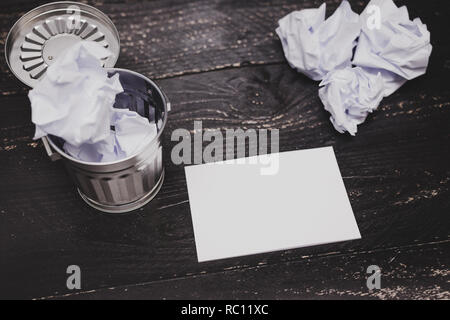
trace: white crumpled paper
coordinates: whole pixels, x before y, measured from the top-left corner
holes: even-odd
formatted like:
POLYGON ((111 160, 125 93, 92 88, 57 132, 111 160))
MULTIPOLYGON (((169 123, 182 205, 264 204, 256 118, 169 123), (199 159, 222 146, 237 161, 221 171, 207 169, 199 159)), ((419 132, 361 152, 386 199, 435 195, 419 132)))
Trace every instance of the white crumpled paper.
POLYGON ((93 144, 85 143, 78 147, 71 145, 66 142, 64 146, 65 151, 76 158, 84 161, 93 162, 109 162, 124 158, 137 153, 144 144, 154 138, 157 134, 157 129, 156 124, 150 122, 135 112, 127 109, 113 109, 111 124, 114 128, 110 133, 106 139, 93 144))
POLYGON ((360 24, 359 15, 353 12, 348 2, 344 0, 331 17, 325 20, 325 14, 326 4, 324 3, 318 8, 295 11, 291 13, 279 20, 279 26, 276 31, 281 41, 285 56, 290 66, 314 80, 320 80, 330 71, 345 68, 351 66, 352 50, 356 44, 356 40, 360 33, 360 24))
POLYGON ((384 96, 390 95, 400 87, 407 81, 415 78, 425 73, 427 68, 429 59, 432 49, 430 42, 430 35, 426 25, 421 22, 420 17, 411 21, 406 6, 398 7, 394 4, 392 0, 371 0, 361 15, 362 29, 358 44, 353 61, 354 65, 362 67, 368 72, 374 74, 381 73, 385 83, 385 89, 384 96), (374 19, 380 19, 378 26, 374 19))
POLYGON ((158 134, 156 126, 135 112, 127 109, 113 109, 116 94, 124 92, 119 80, 119 73, 109 78, 107 72, 101 65, 101 59, 109 56, 110 52, 97 43, 89 41, 82 41, 62 53, 48 69, 46 75, 29 93, 32 109, 32 120, 36 125, 35 140, 49 134, 62 138, 65 142, 63 147, 66 152, 77 159, 89 162, 108 162, 118 160, 136 153, 143 142, 148 141, 158 134))
POLYGON ((406 82, 425 73, 431 52, 430 35, 425 24, 418 18, 410 21, 406 6, 399 8, 390 0, 371 0, 360 17, 352 11, 347 1, 343 1, 339 7, 331 17, 324 21, 325 13, 325 3, 317 9, 307 9, 295 11, 281 19, 277 31, 282 43, 286 58, 291 66, 314 80, 323 79, 320 85, 319 96, 327 111, 331 113, 330 119, 336 130, 342 133, 347 131, 352 135, 356 134, 358 125, 364 122, 368 114, 377 108, 382 98, 391 94, 406 82), (357 42, 355 53, 352 61, 352 49, 357 42))
POLYGON ((358 125, 365 121, 368 114, 377 108, 383 96, 384 88, 384 84, 381 74, 374 76, 366 72, 360 67, 341 69, 329 72, 320 84, 319 96, 323 103, 326 110, 331 113, 330 120, 337 131, 341 133, 347 131, 352 135, 356 134, 358 125))
POLYGON ((116 94, 123 91, 117 75, 108 79, 107 71, 101 66, 100 59, 109 56, 110 52, 97 43, 89 41, 82 41, 62 53, 48 69, 45 76, 29 93, 32 110, 32 120, 36 125, 35 140, 49 134, 63 138, 67 143, 76 146, 86 143, 92 144, 104 140, 109 136, 110 128, 109 121, 116 94))
POLYGON ((86 143, 79 146, 75 146, 70 144, 66 142, 63 147, 65 152, 77 159, 88 162, 109 162, 117 160, 126 157, 126 155, 120 147, 117 142, 115 132, 111 129, 108 136, 105 139, 92 144, 86 143))

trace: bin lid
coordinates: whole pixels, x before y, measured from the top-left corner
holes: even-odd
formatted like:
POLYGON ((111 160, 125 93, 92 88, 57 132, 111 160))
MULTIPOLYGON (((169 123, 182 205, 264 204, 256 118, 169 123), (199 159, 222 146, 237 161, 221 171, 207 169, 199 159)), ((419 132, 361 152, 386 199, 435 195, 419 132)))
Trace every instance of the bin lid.
POLYGON ((28 86, 33 87, 42 78, 48 68, 59 54, 66 48, 78 42, 85 40, 95 41, 111 51, 112 55, 102 60, 104 67, 114 67, 120 53, 120 40, 118 32, 113 23, 105 14, 93 7, 82 3, 72 2, 53 2, 38 7, 25 14, 14 24, 7 37, 5 44, 5 53, 7 64, 15 76, 28 86))

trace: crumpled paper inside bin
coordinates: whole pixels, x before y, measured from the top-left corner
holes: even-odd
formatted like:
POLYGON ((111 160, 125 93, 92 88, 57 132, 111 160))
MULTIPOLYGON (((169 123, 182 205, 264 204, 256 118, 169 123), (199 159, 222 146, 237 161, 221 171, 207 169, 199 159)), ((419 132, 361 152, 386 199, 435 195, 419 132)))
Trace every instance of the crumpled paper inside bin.
POLYGON ((82 41, 62 53, 48 69, 45 77, 29 93, 32 109, 32 120, 36 125, 35 139, 48 135, 57 136, 65 141, 63 148, 70 155, 79 160, 90 162, 109 162, 118 160, 132 155, 139 151, 144 142, 153 139, 157 134, 156 125, 132 110, 113 108, 116 101, 116 95, 123 92, 118 73, 109 78, 107 71, 102 66, 102 59, 108 57, 110 52, 95 42, 87 41, 82 41))

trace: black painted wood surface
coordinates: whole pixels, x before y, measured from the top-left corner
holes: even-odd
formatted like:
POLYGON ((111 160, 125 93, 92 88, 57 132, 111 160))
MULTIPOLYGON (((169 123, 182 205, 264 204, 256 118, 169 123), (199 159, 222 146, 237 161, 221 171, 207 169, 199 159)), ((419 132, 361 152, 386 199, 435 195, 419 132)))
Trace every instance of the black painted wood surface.
MULTIPOLYGON (((450 76, 448 4, 444 0, 422 1, 396 1, 408 5, 412 17, 420 16, 431 31, 433 50, 427 74, 408 83, 382 102, 378 110, 360 127, 356 137, 336 133, 317 95, 317 84, 289 68, 274 30, 278 19, 293 10, 319 6, 323 1, 174 1, 134 1, 88 2, 108 14, 117 26, 121 37, 121 54, 117 66, 134 70, 157 80, 172 101, 172 111, 164 136, 165 159, 176 142, 170 141, 170 134, 176 127, 193 131, 193 120, 202 120, 204 129, 224 128, 280 128, 280 150, 285 151, 333 145, 362 237, 360 240, 197 264, 184 169, 167 161, 165 182, 155 201, 134 213, 114 216, 101 214, 87 206, 78 196, 61 163, 49 161, 40 142, 32 140, 34 132, 26 88, 8 71, 3 54, 3 46, 9 27, 25 12, 43 2, 39 1, 1 1, 0 6, 0 187, 0 298, 256 298, 260 299, 337 298, 449 299, 449 274, 450 94, 448 82, 450 76), (73 263, 82 268, 82 290, 74 292, 66 288, 66 267, 73 263), (382 268, 382 289, 369 291, 366 286, 366 268, 374 263, 382 268)), ((366 1, 350 1, 354 10, 361 13, 366 1)), ((332 12, 341 1, 327 1, 327 13, 332 12)))

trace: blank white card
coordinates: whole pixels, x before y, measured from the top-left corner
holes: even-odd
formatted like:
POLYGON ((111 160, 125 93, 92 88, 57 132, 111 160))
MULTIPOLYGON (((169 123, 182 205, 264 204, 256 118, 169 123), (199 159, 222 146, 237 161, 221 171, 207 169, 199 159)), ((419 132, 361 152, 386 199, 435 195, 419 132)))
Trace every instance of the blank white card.
POLYGON ((259 253, 303 247, 361 238, 332 147, 286 152, 264 156, 248 158, 245 164, 227 161, 185 167, 188 191, 198 259, 199 262, 259 253), (272 161, 269 166, 268 159, 272 161))

